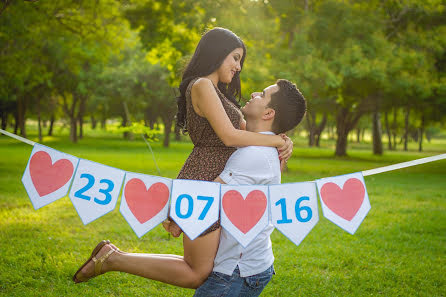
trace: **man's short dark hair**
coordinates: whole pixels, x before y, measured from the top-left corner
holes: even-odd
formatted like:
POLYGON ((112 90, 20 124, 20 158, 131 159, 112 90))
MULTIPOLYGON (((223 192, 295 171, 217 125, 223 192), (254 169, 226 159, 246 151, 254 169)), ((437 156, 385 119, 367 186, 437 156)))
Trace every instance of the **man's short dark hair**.
POLYGON ((285 79, 279 79, 276 83, 280 89, 271 95, 271 100, 268 106, 269 107, 275 110, 275 115, 272 127, 273 132, 277 134, 286 132, 292 129, 300 123, 306 112, 306 101, 301 92, 297 89, 296 85, 285 79))

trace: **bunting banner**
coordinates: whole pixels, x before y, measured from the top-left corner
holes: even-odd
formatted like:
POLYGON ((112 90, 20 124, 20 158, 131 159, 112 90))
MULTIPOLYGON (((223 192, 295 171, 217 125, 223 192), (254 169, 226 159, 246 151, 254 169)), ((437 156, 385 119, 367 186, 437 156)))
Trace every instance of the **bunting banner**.
POLYGON ((166 219, 168 213, 192 241, 221 218, 221 225, 245 248, 270 223, 295 244, 299 245, 319 221, 317 196, 319 195, 323 215, 329 220, 351 234, 355 233, 371 209, 364 178, 366 176, 444 159, 446 154, 429 157, 383 167, 355 173, 319 179, 315 181, 274 185, 223 185, 214 182, 191 180, 173 179, 130 172, 75 157, 42 145, 0 129, 1 133, 34 146, 22 178, 23 184, 34 208, 38 209, 68 195, 81 220, 85 225, 114 210, 122 189, 120 212, 138 237, 142 236, 166 219))

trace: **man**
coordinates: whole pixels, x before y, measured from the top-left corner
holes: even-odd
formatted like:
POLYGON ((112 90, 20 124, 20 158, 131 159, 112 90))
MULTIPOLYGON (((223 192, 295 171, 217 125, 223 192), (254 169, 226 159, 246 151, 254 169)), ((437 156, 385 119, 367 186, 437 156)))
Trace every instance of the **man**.
MULTIPOLYGON (((274 272, 273 264, 274 260, 270 235, 275 228, 270 224, 244 249, 224 228, 221 232, 219 248, 215 259, 213 271, 204 284, 197 289, 194 296, 258 296, 270 280, 274 272)), ((306 111, 306 101, 295 85, 288 81, 281 79, 274 84, 264 89, 262 93, 256 92, 251 95, 251 100, 241 109, 246 121, 246 130, 266 134, 277 134, 286 132, 299 124, 306 111)), ((231 155, 223 171, 215 181, 222 183, 239 185, 258 184, 279 184, 281 180, 280 164, 277 149, 272 147, 251 146, 240 148, 231 155)))

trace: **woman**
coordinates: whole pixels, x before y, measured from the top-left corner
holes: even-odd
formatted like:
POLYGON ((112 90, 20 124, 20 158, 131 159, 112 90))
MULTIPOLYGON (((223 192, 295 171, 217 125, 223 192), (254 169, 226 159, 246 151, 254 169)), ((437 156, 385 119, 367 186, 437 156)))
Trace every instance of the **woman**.
MULTIPOLYGON (((177 178, 212 181, 221 173, 227 160, 237 147, 255 145, 277 147, 281 153, 282 160, 287 160, 292 153, 292 143, 287 137, 254 133, 243 130, 245 125, 236 96, 240 97, 240 75, 247 50, 242 40, 229 30, 221 28, 216 28, 207 32, 201 39, 192 58, 183 74, 178 101, 178 111, 177 118, 178 124, 183 130, 188 132, 194 144, 194 149, 183 166, 177 178)), ((220 232, 219 222, 217 222, 192 242, 185 234, 183 238, 184 257, 175 255, 135 254, 122 252, 108 241, 103 241, 96 246, 91 256, 74 275, 73 279, 76 283, 85 281, 100 274, 110 271, 120 271, 187 288, 196 288, 204 282, 212 270, 219 242, 220 232)), ((176 226, 167 226, 168 230, 176 226)))

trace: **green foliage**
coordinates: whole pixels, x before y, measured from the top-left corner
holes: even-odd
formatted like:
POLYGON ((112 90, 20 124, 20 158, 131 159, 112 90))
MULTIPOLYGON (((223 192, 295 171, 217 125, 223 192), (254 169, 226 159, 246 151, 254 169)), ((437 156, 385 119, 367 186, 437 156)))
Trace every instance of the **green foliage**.
POLYGON ((7 1, 0 17, 0 104, 11 115, 23 105, 29 112, 23 116, 35 116, 38 110, 48 117, 63 106, 64 119, 92 115, 104 120, 111 117, 123 117, 123 121, 139 121, 150 116, 152 123, 165 114, 175 114, 174 88, 179 86, 182 70, 205 30, 217 26, 227 27, 240 36, 247 46, 247 56, 242 74, 242 95, 246 98, 254 91, 261 90, 279 78, 286 78, 295 82, 308 100, 308 111, 319 114, 331 113, 332 121, 339 113, 348 111, 349 117, 360 116, 378 109, 382 112, 398 109, 417 110, 409 120, 417 125, 422 117, 426 119, 426 125, 444 121, 446 98, 444 89, 446 68, 446 3, 442 0, 421 1, 411 0, 405 1, 277 0, 272 1, 232 0, 195 0, 175 1, 171 0, 81 1, 56 0, 52 1, 7 1), (127 104, 131 119, 124 119, 123 102, 127 104))
POLYGON ((135 134, 144 135, 148 141, 155 142, 160 140, 158 138, 161 133, 161 131, 157 129, 150 129, 152 128, 146 126, 143 121, 140 122, 134 122, 129 126, 122 126, 121 124, 115 123, 114 125, 110 125, 107 127, 107 131, 109 131, 113 133, 116 133, 121 134, 125 132, 130 132, 135 134))

